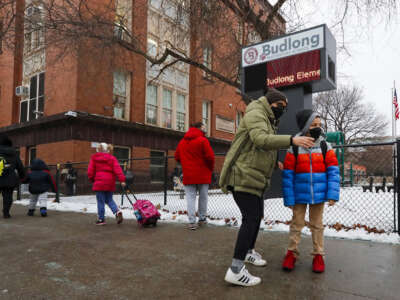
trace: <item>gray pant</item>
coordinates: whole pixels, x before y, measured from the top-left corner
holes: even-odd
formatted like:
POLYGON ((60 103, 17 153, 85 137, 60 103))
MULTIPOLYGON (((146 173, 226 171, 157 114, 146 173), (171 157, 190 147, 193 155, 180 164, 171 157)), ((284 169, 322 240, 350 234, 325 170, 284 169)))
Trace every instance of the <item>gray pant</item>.
POLYGON ((190 223, 196 223, 196 199, 197 189, 199 192, 199 205, 198 203, 199 210, 198 215, 200 220, 205 220, 207 213, 208 194, 208 190, 209 184, 195 184, 193 185, 184 185, 186 196, 188 216, 190 223))
POLYGON ((39 207, 46 207, 47 209, 47 197, 48 193, 46 191, 45 193, 39 194, 31 194, 30 198, 29 209, 35 209, 37 202, 39 202, 39 207))

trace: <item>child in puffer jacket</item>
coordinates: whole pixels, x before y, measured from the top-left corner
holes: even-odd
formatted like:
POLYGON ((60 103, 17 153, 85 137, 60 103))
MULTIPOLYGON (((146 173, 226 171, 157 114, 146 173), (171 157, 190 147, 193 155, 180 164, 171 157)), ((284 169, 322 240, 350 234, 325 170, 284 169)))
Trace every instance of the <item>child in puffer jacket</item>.
POLYGON ((88 177, 91 182, 93 182, 93 189, 96 193, 98 212, 98 220, 96 221, 96 225, 105 225, 105 204, 107 204, 116 217, 118 224, 122 223, 123 219, 122 213, 118 208, 113 199, 113 193, 116 187, 116 178, 120 181, 124 188, 126 179, 120 166, 116 158, 108 152, 112 151, 112 146, 105 143, 100 143, 96 150, 98 153, 93 154, 88 167, 88 177))
POLYGON ((320 273, 324 272, 325 268, 324 260, 323 213, 325 201, 331 206, 339 200, 340 188, 340 178, 337 158, 335 153, 330 144, 326 142, 322 136, 321 121, 320 117, 311 110, 303 110, 297 113, 296 118, 297 124, 301 131, 299 134, 313 137, 315 141, 314 147, 308 149, 301 147, 292 146, 287 152, 284 163, 284 169, 282 174, 283 180, 283 187, 284 205, 293 209, 293 215, 290 227, 289 240, 289 246, 285 257, 282 266, 284 270, 290 271, 294 269, 296 260, 299 255, 298 247, 301 237, 301 233, 302 229, 305 225, 305 215, 308 204, 309 208, 309 226, 312 233, 313 249, 312 255, 314 256, 312 268, 313 272, 320 273))
POLYGON ((37 203, 39 203, 41 217, 47 217, 47 205, 48 191, 51 190, 56 193, 56 186, 54 180, 49 171, 49 168, 43 160, 37 158, 32 161, 31 166, 31 170, 28 174, 23 183, 29 183, 29 191, 31 194, 29 207, 27 215, 33 217, 35 209, 37 203))

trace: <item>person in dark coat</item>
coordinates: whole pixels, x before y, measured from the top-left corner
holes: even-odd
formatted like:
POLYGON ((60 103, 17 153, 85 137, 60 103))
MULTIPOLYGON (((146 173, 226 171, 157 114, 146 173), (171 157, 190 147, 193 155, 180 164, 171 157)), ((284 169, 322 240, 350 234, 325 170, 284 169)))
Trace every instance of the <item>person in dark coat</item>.
POLYGON ((2 194, 3 200, 3 218, 11 218, 10 211, 12 205, 13 197, 13 191, 19 184, 21 178, 22 180, 25 176, 25 172, 24 167, 16 151, 12 146, 12 141, 8 137, 4 136, 0 136, 0 190, 2 194), (18 176, 16 173, 17 170, 18 176))
POLYGON ((205 126, 200 122, 199 122, 192 125, 192 126, 184 136, 184 137, 179 143, 175 153, 175 160, 181 164, 183 173, 183 183, 186 195, 188 216, 189 220, 189 229, 193 230, 197 229, 196 218, 196 199, 197 189, 199 192, 199 220, 198 225, 202 225, 206 223, 208 192, 209 184, 211 184, 211 179, 215 161, 214 157, 214 153, 207 138, 205 136, 205 126))
POLYGON ((54 180, 49 171, 48 167, 44 161, 38 158, 37 158, 32 161, 31 166, 31 172, 29 172, 24 182, 29 184, 29 191, 31 194, 29 208, 28 212, 28 216, 33 216, 37 202, 39 202, 40 212, 43 218, 47 216, 47 192, 50 190, 55 193, 57 189, 54 180))
POLYGON ((78 174, 77 170, 74 168, 70 162, 66 162, 65 169, 62 170, 62 175, 64 179, 66 190, 66 194, 67 196, 71 196, 76 194, 76 185, 78 174))

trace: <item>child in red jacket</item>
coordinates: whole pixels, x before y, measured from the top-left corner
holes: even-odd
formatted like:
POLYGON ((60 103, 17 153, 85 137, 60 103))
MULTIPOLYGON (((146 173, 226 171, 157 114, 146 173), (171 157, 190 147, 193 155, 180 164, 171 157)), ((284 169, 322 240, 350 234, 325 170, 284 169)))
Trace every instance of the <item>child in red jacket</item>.
POLYGON ((122 213, 118 208, 113 199, 113 193, 115 190, 116 182, 116 178, 120 181, 122 186, 125 186, 125 177, 121 168, 116 158, 108 152, 112 151, 112 146, 105 143, 100 143, 96 150, 97 152, 91 158, 88 168, 88 177, 91 182, 93 182, 93 189, 96 193, 98 212, 98 220, 96 221, 96 225, 105 225, 105 204, 108 205, 116 217, 118 224, 122 223, 123 219, 122 213))

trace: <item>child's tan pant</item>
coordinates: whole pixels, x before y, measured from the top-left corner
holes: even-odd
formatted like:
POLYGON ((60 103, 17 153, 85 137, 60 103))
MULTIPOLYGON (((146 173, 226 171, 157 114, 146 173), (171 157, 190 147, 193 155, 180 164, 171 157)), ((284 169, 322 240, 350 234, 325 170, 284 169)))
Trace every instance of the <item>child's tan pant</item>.
MULTIPOLYGON (((309 205, 309 227, 312 233, 313 249, 312 255, 321 254, 319 255, 324 255, 324 238, 323 234, 324 230, 323 221, 322 223, 323 217, 324 203, 309 205)), ((295 256, 299 256, 298 245, 301 239, 301 233, 302 229, 305 225, 305 216, 307 204, 296 204, 293 209, 293 216, 290 227, 289 240, 289 245, 288 249, 294 252, 295 256)))

